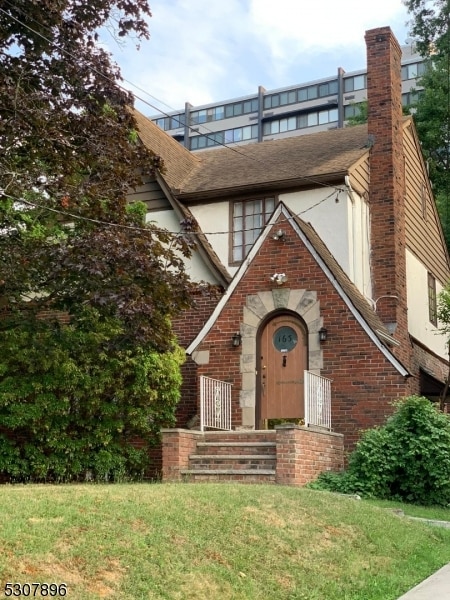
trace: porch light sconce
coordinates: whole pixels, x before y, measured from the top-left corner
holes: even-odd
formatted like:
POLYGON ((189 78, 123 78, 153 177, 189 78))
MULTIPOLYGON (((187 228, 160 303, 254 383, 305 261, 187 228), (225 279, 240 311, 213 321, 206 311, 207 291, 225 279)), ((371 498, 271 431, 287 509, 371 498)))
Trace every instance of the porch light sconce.
POLYGON ((326 341, 327 339, 327 333, 328 333, 326 328, 322 327, 319 331, 318 333, 319 335, 319 341, 322 342, 326 341))
POLYGON ((278 229, 274 235, 273 234, 273 239, 275 240, 279 240, 284 238, 285 234, 283 230, 279 229, 279 231, 278 229))
POLYGON ((238 332, 236 332, 232 337, 232 346, 235 347, 239 347, 241 344, 242 337, 240 333, 238 332))

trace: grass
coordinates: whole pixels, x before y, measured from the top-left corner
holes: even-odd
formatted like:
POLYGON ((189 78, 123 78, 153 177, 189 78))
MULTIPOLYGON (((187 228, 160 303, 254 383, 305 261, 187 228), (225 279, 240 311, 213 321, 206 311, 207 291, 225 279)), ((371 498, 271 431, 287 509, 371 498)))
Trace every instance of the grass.
POLYGON ((0 595, 6 582, 40 582, 67 583, 69 600, 86 600, 102 598, 126 599, 209 600, 394 600, 450 560, 450 531, 403 519, 379 506, 329 493, 288 487, 215 484, 124 484, 120 485, 50 485, 2 486, 0 497, 0 595))
POLYGON ((394 509, 399 509, 403 511, 405 515, 409 516, 450 522, 450 508, 435 506, 421 506, 410 504, 405 504, 397 501, 369 500, 365 500, 365 502, 382 508, 396 510, 394 509))

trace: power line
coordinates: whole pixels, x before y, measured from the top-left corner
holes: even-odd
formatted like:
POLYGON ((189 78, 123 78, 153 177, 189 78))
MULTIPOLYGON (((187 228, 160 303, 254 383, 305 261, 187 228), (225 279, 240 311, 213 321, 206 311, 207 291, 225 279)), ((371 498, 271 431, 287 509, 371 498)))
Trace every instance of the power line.
MULTIPOLYGON (((22 203, 33 208, 37 208, 75 219, 96 224, 101 225, 148 233, 159 233, 175 237, 179 237, 182 235, 205 235, 209 236, 220 235, 228 235, 231 233, 235 233, 255 231, 262 231, 267 224, 260 227, 253 227, 230 231, 230 230, 207 232, 202 231, 204 230, 194 231, 186 230, 182 229, 178 232, 173 232, 168 230, 155 227, 149 228, 134 226, 95 219, 81 215, 39 204, 33 201, 29 201, 22 198, 16 198, 4 192, 0 194, 18 203, 22 203)), ((281 219, 277 224, 285 222, 289 222, 315 208, 336 194, 336 199, 344 190, 339 188, 338 192, 334 191, 324 198, 318 201, 313 205, 295 214, 291 217, 281 219)))
MULTIPOLYGON (((19 19, 18 19, 0 7, 0 11, 4 14, 46 41, 55 48, 64 54, 76 59, 74 54, 60 47, 54 42, 19 19)), ((171 116, 126 88, 117 81, 110 78, 93 66, 92 70, 103 78, 124 91, 131 93, 135 99, 137 99, 167 117, 171 118, 171 116)), ((211 139, 216 144, 257 163, 264 165, 264 163, 256 158, 238 150, 229 145, 219 142, 206 134, 207 139, 211 139)), ((318 185, 338 191, 337 186, 331 186, 316 179, 308 176, 298 178, 305 181, 310 181, 318 185)), ((21 7, 15 7, 9 0, 5 0, 12 8, 17 8, 27 18, 31 20, 44 29, 46 27, 34 18, 29 16, 21 7)), ((164 102, 153 96, 129 80, 122 78, 122 79, 156 100, 160 103, 169 106, 164 102)), ((189 130, 197 132, 197 129, 187 124, 186 125, 189 130)), ((216 133, 202 125, 203 128, 213 134, 216 133)))

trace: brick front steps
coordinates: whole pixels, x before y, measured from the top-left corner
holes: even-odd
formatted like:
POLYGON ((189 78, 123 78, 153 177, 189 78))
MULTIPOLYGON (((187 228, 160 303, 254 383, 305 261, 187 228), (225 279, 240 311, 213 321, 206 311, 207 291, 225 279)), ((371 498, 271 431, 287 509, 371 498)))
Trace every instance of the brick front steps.
POLYGON ((196 443, 196 453, 189 456, 189 468, 180 470, 183 477, 191 481, 238 481, 250 483, 259 482, 274 482, 276 471, 276 438, 275 431, 268 433, 243 433, 237 432, 233 435, 216 432, 205 433, 205 441, 196 443))
POLYGON ((343 436, 323 429, 301 427, 296 425, 284 425, 273 430, 257 431, 206 432, 178 429, 162 430, 163 460, 163 481, 182 481, 189 482, 212 481, 216 482, 229 481, 247 483, 278 483, 292 485, 302 485, 315 479, 320 472, 327 470, 339 470, 343 468, 343 436))

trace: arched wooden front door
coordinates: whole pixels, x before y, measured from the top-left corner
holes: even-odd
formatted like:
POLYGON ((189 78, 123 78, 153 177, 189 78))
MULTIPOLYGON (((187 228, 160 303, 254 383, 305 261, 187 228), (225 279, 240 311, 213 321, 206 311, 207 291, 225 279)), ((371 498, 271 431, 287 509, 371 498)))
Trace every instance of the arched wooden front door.
POLYGON ((307 361, 308 354, 306 329, 302 322, 293 315, 284 314, 275 317, 266 323, 260 335, 259 348, 259 354, 257 358, 257 428, 264 428, 268 419, 275 419, 304 418, 304 370, 308 368, 307 361))

